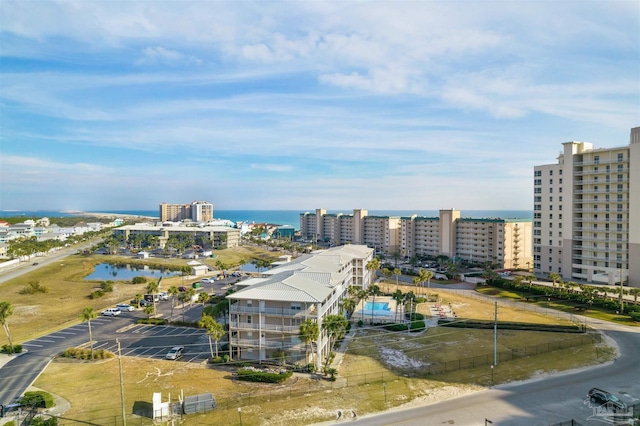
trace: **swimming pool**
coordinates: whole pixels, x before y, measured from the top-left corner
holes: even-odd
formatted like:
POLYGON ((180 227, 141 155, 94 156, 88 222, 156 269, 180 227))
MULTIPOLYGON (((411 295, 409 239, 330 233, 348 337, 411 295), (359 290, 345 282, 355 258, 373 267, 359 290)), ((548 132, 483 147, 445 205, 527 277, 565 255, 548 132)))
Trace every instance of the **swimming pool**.
POLYGON ((389 306, 389 302, 366 302, 364 308, 365 311, 370 311, 368 312, 374 311, 374 313, 377 311, 383 311, 390 312, 389 306))

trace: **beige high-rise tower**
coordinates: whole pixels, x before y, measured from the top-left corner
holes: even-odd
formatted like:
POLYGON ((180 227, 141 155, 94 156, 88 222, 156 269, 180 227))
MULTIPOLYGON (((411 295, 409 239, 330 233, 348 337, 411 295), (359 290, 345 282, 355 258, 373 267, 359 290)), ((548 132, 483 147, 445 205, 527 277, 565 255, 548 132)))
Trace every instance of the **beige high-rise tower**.
POLYGON ((558 272, 565 281, 575 280, 614 285, 623 282, 635 287, 640 287, 640 127, 632 128, 629 145, 610 148, 594 148, 591 143, 570 141, 563 143, 563 150, 559 156, 557 164, 542 165, 534 167, 534 217, 533 226, 534 272, 540 276, 558 272))

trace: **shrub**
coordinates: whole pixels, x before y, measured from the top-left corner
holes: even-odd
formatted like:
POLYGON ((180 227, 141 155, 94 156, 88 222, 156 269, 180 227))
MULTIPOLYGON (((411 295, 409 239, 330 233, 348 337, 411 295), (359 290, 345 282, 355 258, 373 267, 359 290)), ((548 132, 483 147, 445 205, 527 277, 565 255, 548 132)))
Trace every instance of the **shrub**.
POLYGON ((101 289, 99 290, 97 290, 91 293, 89 296, 90 299, 96 299, 104 296, 105 294, 105 292, 101 289))
POLYGON ((144 318, 142 319, 138 319, 137 322, 139 324, 160 325, 164 325, 168 324, 166 319, 158 318, 144 318))
POLYGON ((267 383, 280 383, 291 377, 294 373, 291 371, 285 371, 275 372, 261 371, 254 368, 244 368, 237 371, 237 375, 238 379, 247 381, 267 383))
MULTIPOLYGON (((214 364, 219 364, 224 363, 226 362, 223 357, 218 356, 218 357, 209 358, 209 363, 214 364)), ((228 358, 228 355, 227 356, 228 358)))
MULTIPOLYGON (((79 359, 84 360, 91 360, 91 349, 72 347, 66 349, 61 355, 62 357, 79 359)), ((93 360, 102 359, 107 359, 115 357, 114 353, 107 351, 103 349, 98 349, 93 351, 93 360)))
POLYGON ((19 404, 24 405, 31 406, 41 408, 49 408, 54 405, 53 396, 45 391, 30 391, 25 393, 19 400, 19 404))
POLYGON ((23 287, 19 292, 21 294, 28 294, 47 293, 48 289, 40 284, 38 281, 30 281, 27 286, 23 287))
POLYGON ((113 292, 114 281, 102 281, 100 285, 101 289, 105 292, 113 292))
POLYGON ((22 345, 20 344, 13 345, 13 350, 12 347, 8 344, 4 344, 0 349, 0 353, 4 353, 8 354, 13 353, 21 353, 22 351, 22 345))
POLYGON ((132 281, 133 284, 143 284, 147 282, 147 278, 146 278, 142 276, 137 276, 133 278, 132 281))
POLYGON ((629 315, 633 321, 635 321, 640 322, 640 312, 630 312, 629 315))
POLYGON ((31 426, 57 426, 58 424, 58 419, 55 417, 44 418, 42 417, 34 417, 29 424, 31 426))

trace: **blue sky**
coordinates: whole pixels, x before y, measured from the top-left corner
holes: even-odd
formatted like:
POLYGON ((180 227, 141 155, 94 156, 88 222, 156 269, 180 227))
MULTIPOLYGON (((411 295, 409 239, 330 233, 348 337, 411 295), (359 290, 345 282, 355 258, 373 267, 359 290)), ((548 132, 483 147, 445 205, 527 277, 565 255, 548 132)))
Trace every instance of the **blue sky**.
POLYGON ((0 2, 0 209, 152 210, 161 202, 180 203, 206 199, 217 209, 311 209, 432 210, 449 207, 464 210, 523 210, 532 208, 533 165, 554 163, 564 141, 591 141, 597 148, 628 145, 630 128, 640 126, 640 3, 636 1, 233 1, 4 1, 0 2))

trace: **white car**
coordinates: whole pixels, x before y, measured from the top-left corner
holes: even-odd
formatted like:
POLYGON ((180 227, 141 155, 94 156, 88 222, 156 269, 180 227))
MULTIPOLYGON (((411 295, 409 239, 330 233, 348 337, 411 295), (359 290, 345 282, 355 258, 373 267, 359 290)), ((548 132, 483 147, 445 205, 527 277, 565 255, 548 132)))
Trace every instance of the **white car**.
POLYGON ((184 348, 185 347, 179 346, 175 347, 174 347, 166 354, 165 358, 169 360, 176 360, 183 356, 184 348))
POLYGON ((161 301, 167 301, 169 300, 169 296, 167 292, 162 292, 158 293, 158 299, 161 301))
POLYGON ((200 282, 203 284, 211 284, 215 283, 215 278, 213 277, 209 277, 211 278, 202 278, 200 282))
POLYGON ((135 310, 135 309, 132 305, 124 303, 120 303, 122 304, 117 304, 116 307, 119 311, 126 312, 130 312, 135 310))
POLYGON ((117 316, 121 314, 121 311, 117 308, 109 308, 105 310, 103 310, 101 314, 104 316, 117 316))

